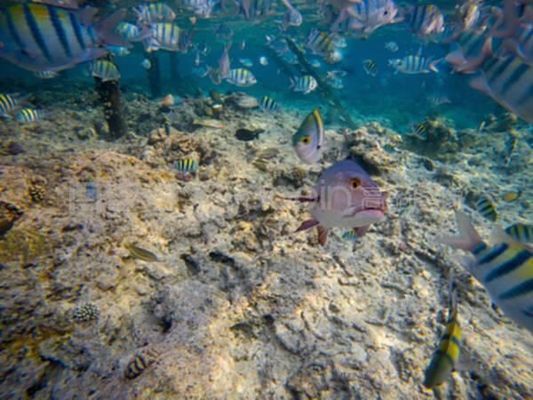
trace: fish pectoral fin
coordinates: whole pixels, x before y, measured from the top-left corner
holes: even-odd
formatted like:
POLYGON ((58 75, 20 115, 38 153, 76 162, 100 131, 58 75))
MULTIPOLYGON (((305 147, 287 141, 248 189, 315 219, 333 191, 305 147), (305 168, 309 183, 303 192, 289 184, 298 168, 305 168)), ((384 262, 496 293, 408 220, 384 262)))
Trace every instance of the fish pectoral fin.
POLYGON ((320 225, 317 226, 318 236, 319 245, 324 246, 326 243, 329 230, 326 228, 320 225))
POLYGON ((319 224, 319 222, 318 221, 314 219, 310 219, 303 222, 300 226, 295 232, 299 232, 302 231, 307 230, 319 224))
POLYGON ((355 232, 358 238, 364 236, 370 227, 370 225, 365 225, 367 226, 357 227, 359 228, 354 228, 354 232, 355 232))

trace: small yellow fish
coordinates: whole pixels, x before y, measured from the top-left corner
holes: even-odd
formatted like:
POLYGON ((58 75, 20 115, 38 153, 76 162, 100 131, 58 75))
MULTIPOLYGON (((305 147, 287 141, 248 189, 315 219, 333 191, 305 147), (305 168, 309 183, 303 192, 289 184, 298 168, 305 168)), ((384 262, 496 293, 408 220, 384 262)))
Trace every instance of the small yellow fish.
POLYGON ((143 261, 150 262, 155 262, 159 261, 158 257, 153 253, 143 248, 137 246, 133 244, 130 243, 125 245, 125 248, 128 249, 132 258, 139 259, 143 261))
POLYGON ((506 192, 502 197, 503 200, 507 202, 513 202, 517 200, 521 195, 521 191, 508 191, 510 192, 506 192))

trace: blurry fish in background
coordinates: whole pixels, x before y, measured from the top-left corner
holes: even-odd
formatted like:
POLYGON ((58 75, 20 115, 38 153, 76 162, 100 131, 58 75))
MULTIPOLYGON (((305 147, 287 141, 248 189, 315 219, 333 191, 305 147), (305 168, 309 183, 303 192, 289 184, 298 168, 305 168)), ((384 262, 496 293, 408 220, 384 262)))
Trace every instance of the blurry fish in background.
POLYGON ((308 94, 315 90, 319 86, 316 80, 313 76, 309 75, 305 75, 297 78, 291 78, 289 88, 290 89, 296 92, 300 92, 304 94, 308 94))
POLYGON ((308 35, 306 40, 305 47, 312 51, 312 53, 326 58, 330 58, 338 49, 337 43, 338 41, 338 35, 335 33, 326 32, 322 32, 315 28, 313 28, 308 35))
POLYGON ((150 52, 159 50, 178 51, 179 47, 180 33, 181 31, 177 24, 164 22, 162 23, 155 23, 150 25, 150 36, 144 39, 143 43, 147 52, 150 52))
POLYGON ((158 22, 171 22, 176 18, 176 14, 167 4, 160 2, 155 3, 151 3, 143 4, 136 6, 132 9, 136 16, 138 23, 142 25, 145 24, 150 24, 158 22))
POLYGON ((243 15, 246 20, 254 20, 260 18, 267 17, 273 10, 273 6, 275 5, 273 0, 236 0, 239 6, 239 11, 241 15, 243 15))
POLYGON ((145 59, 141 62, 141 66, 145 69, 147 70, 151 69, 152 65, 150 60, 146 59, 145 59))
POLYGON ((23 108, 17 113, 16 118, 18 122, 23 123, 32 123, 40 121, 45 115, 43 111, 29 108, 23 108))
POLYGON ((298 157, 304 162, 308 164, 317 163, 321 158, 324 148, 325 134, 323 121, 319 109, 317 108, 306 117, 299 128, 292 137, 292 143, 298 157))
POLYGON ((498 307, 510 318, 516 323, 528 329, 533 334, 533 300, 532 293, 533 261, 531 248, 524 244, 513 240, 502 232, 497 235, 497 241, 494 246, 490 246, 482 240, 467 215, 460 211, 456 211, 456 219, 459 232, 458 236, 442 238, 442 242, 452 247, 471 252, 475 257, 475 263, 464 263, 465 267, 487 290, 493 303, 498 307))
POLYGON ((339 78, 343 78, 347 75, 347 71, 343 70, 331 70, 326 73, 326 78, 328 79, 339 78))
POLYGON ((488 220, 493 222, 497 221, 498 217, 498 212, 497 214, 496 208, 492 199, 485 195, 483 195, 475 202, 475 208, 478 212, 481 215, 488 220))
POLYGON ((516 223, 512 225, 505 228, 505 233, 515 240, 522 243, 531 243, 533 240, 533 225, 531 225, 520 223, 516 223))
POLYGON ((328 80, 330 86, 335 89, 340 90, 344 89, 344 83, 342 79, 343 78, 336 77, 334 77, 328 80))
POLYGON ((121 76, 116 65, 112 62, 107 60, 97 60, 91 65, 90 69, 92 76, 100 79, 104 82, 111 81, 118 81, 121 76))
POLYGON ((257 83, 257 81, 255 77, 250 70, 243 68, 238 68, 236 69, 231 69, 227 77, 225 78, 228 83, 241 87, 248 87, 253 85, 257 83))
POLYGON ((203 18, 211 18, 214 9, 220 2, 220 0, 178 0, 177 2, 181 7, 191 11, 197 16, 203 18))
POLYGON ((37 71, 39 72, 34 72, 34 74, 37 78, 42 79, 51 79, 55 78, 59 76, 59 73, 55 71, 37 71))
POLYGON ((397 43, 393 41, 390 41, 385 43, 384 48, 391 52, 395 53, 396 52, 399 50, 399 47, 397 43))
POLYGON ((224 79, 228 77, 231 69, 231 60, 229 55, 229 51, 231 47, 231 42, 225 45, 222 53, 218 61, 218 71, 220 75, 221 78, 224 79))
POLYGON ((284 16, 282 24, 283 30, 287 30, 290 27, 298 27, 302 24, 303 20, 302 14, 287 0, 281 0, 287 9, 287 11, 284 16))
POLYGON ((444 95, 433 95, 428 97, 428 102, 434 107, 438 107, 444 105, 451 104, 452 102, 448 96, 444 95))
POLYGON ((270 97, 268 96, 263 96, 260 101, 260 106, 261 110, 271 112, 275 112, 279 111, 280 108, 277 102, 270 97))
POLYGON ((126 41, 131 42, 140 41, 146 38, 149 34, 148 28, 142 29, 135 25, 131 23, 125 22, 120 22, 116 28, 116 32, 126 41))
POLYGON ((314 59, 310 60, 310 65, 315 68, 321 68, 322 66, 321 62, 319 62, 321 61, 317 59, 314 59))
POLYGON ((367 59, 363 61, 363 70, 364 68, 366 74, 374 77, 377 76, 378 71, 378 67, 376 63, 372 60, 371 59, 367 59))
POLYGON ((240 58, 239 61, 240 65, 241 64, 245 67, 250 68, 254 65, 252 60, 248 58, 240 58))
POLYGON ((420 55, 408 55, 403 58, 399 59, 390 59, 388 63, 395 71, 395 73, 414 74, 424 74, 434 72, 439 72, 437 68, 437 64, 442 60, 440 59, 435 60, 431 58, 426 58, 420 55))
POLYGON ((420 4, 408 8, 406 12, 406 21, 410 26, 413 33, 424 39, 433 39, 438 35, 444 32, 444 16, 438 7, 432 4, 420 4))
POLYGON ((246 47, 246 40, 241 40, 239 44, 239 48, 241 51, 245 49, 246 47))
POLYGON ((372 34, 375 30, 383 26, 401 21, 399 14, 399 10, 393 0, 361 0, 361 1, 344 8, 340 12, 336 20, 331 27, 331 31, 342 31, 353 32, 357 35, 363 37, 367 37, 372 34))
POLYGON ((512 112, 529 123, 533 123, 533 68, 524 62, 515 55, 509 55, 503 58, 492 57, 482 64, 479 74, 469 82, 470 86, 489 96, 495 101, 503 107, 512 112))
POLYGON ((21 103, 21 96, 17 94, 0 94, 0 118, 10 118, 9 114, 15 110, 17 106, 21 103))
POLYGON ((262 55, 259 59, 259 64, 263 66, 268 66, 269 62, 267 57, 263 56, 262 55))
POLYGON ((480 0, 467 0, 462 4, 456 5, 454 14, 453 18, 458 30, 462 32, 472 31, 476 26, 481 16, 480 4, 480 0))
POLYGON ((456 288, 451 280, 450 285, 449 296, 450 300, 448 316, 445 331, 441 338, 437 349, 434 353, 424 375, 424 386, 431 389, 443 384, 449 379, 454 368, 459 358, 460 352, 462 333, 460 325, 458 321, 458 312, 456 288))
POLYGON ((384 219, 387 208, 386 201, 387 193, 382 193, 377 185, 363 169, 356 162, 349 160, 338 161, 323 171, 319 177, 313 191, 315 197, 291 199, 303 202, 308 202, 312 205, 310 211, 312 218, 303 222, 296 231, 297 232, 317 227, 319 244, 325 246, 330 228, 353 229, 358 237, 362 237, 371 225, 384 219))
POLYGON ((106 46, 106 49, 113 54, 113 55, 122 57, 126 56, 130 54, 130 50, 125 46, 106 46))
POLYGON ((90 61, 107 54, 107 50, 100 45, 123 45, 127 44, 115 32, 115 28, 126 13, 122 10, 118 11, 107 18, 95 21, 96 9, 88 7, 80 10, 73 10, 48 5, 34 4, 20 4, 1 9, 0 16, 0 58, 4 58, 18 66, 35 72, 42 71, 58 71, 70 68, 80 63, 90 61))

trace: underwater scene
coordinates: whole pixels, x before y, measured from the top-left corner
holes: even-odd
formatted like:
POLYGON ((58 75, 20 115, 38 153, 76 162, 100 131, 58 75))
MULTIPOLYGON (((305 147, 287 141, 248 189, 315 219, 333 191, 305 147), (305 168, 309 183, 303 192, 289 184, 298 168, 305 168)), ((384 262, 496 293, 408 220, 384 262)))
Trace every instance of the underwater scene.
POLYGON ((533 399, 533 3, 529 0, 165 0, 0 0, 0 399, 406 399, 533 399))

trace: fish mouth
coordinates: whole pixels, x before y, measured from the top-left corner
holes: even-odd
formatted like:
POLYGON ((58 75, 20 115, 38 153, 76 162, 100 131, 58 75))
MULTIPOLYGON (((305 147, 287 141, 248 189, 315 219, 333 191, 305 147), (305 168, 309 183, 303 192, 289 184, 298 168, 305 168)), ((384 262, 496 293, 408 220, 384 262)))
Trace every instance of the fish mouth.
POLYGON ((386 210, 386 206, 383 204, 376 204, 363 207, 361 206, 352 208, 346 213, 346 217, 353 218, 357 220, 357 224, 363 225, 367 225, 375 223, 380 221, 384 219, 386 210))

